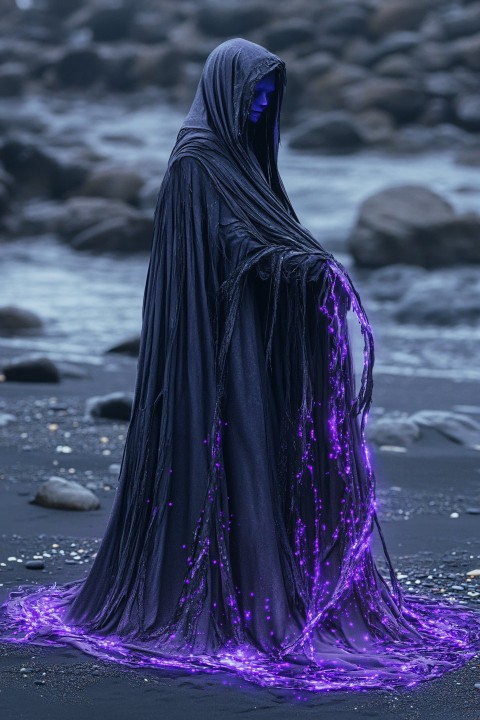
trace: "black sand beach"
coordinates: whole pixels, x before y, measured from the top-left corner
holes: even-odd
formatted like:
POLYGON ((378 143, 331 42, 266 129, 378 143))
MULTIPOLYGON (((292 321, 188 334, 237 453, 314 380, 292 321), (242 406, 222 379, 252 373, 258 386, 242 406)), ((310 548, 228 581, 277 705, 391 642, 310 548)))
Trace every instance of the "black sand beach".
MULTIPOLYGON (((2 458, 0 560, 0 601, 17 585, 61 583, 78 578, 88 571, 89 559, 98 545, 106 525, 116 486, 115 464, 120 462, 127 423, 105 420, 83 421, 86 398, 112 391, 133 391, 136 360, 120 356, 108 359, 103 366, 84 366, 85 378, 64 377, 59 384, 3 382, 1 386, 1 411, 14 414, 18 419, 1 429, 2 458), (95 483, 102 507, 97 511, 75 512, 43 508, 29 503, 38 484, 52 474, 95 483), (44 570, 26 569, 24 562, 54 547, 58 551, 45 559, 44 570), (55 449, 66 444, 73 450, 67 455, 55 449), (57 423, 58 430, 47 429, 50 423, 57 423)), ((224 673, 213 674, 136 670, 97 660, 73 649, 0 644, 0 708, 3 718, 73 718, 187 717, 224 718, 261 712, 264 718, 324 717, 341 718, 419 718, 476 720, 479 706, 480 657, 458 670, 409 690, 314 694, 259 688, 224 673)), ((477 578, 467 580, 467 572, 480 565, 479 515, 470 512, 478 503, 478 477, 480 462, 478 451, 453 443, 432 430, 402 453, 370 449, 377 480, 377 507, 387 546, 404 588, 456 598, 480 609, 477 578)), ((471 405, 479 390, 475 383, 378 374, 375 380, 374 405, 390 410, 453 409, 459 405, 471 405)), ((380 568, 385 567, 377 532, 372 542, 380 568)))

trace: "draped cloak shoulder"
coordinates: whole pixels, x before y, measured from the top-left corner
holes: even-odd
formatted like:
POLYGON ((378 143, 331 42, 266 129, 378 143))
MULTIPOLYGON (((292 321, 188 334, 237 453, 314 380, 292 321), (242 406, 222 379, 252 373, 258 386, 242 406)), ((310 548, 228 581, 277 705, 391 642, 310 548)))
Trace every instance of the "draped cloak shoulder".
POLYGON ((471 609, 448 606, 425 596, 405 596, 390 560, 376 512, 375 478, 364 436, 372 397, 373 337, 361 300, 345 268, 302 226, 286 194, 276 164, 285 63, 264 48, 239 38, 221 44, 209 57, 190 112, 180 130, 159 191, 142 310, 142 326, 134 396, 114 503, 104 536, 87 577, 62 586, 21 591, 4 606, 0 629, 8 630, 15 620, 30 640, 71 642, 96 656, 143 664, 153 657, 155 665, 228 669, 261 684, 313 690, 410 685, 458 666, 480 649, 480 619, 471 609), (274 69, 277 93, 247 144, 246 119, 256 81, 274 69), (350 319, 357 320, 364 342, 363 363, 357 374, 352 349, 350 319), (379 572, 370 547, 375 525, 380 535, 390 582, 379 572))

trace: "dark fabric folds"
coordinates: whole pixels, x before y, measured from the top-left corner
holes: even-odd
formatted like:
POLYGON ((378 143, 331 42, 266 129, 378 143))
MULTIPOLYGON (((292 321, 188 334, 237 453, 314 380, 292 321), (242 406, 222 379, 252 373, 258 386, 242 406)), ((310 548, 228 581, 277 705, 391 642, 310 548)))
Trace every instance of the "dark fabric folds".
POLYGON ((286 81, 285 62, 260 46, 237 37, 218 46, 208 57, 192 106, 180 130, 158 196, 150 261, 145 285, 142 332, 133 405, 114 504, 101 546, 86 578, 67 585, 19 590, 3 606, 3 637, 15 626, 29 642, 70 642, 92 654, 130 664, 232 671, 259 684, 313 690, 409 686, 460 666, 480 650, 480 615, 473 610, 419 595, 404 595, 388 553, 375 509, 375 480, 365 439, 365 428, 372 399, 374 352, 373 334, 360 298, 345 268, 300 224, 278 173, 279 120, 286 81), (274 70, 277 89, 262 118, 254 125, 247 118, 257 80, 274 70), (381 536, 389 577, 382 577, 372 556, 371 539, 375 527, 381 536), (352 351, 351 320, 363 338, 363 367, 356 369, 352 351))

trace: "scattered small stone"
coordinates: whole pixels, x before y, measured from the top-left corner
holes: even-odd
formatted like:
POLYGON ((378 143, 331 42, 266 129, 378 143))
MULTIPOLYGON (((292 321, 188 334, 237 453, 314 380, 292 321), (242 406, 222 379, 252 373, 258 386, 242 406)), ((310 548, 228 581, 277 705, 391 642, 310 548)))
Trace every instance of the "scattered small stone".
POLYGON ((140 335, 136 335, 131 338, 129 338, 111 347, 104 352, 109 353, 114 353, 125 354, 133 357, 137 357, 139 353, 140 345, 140 335))
POLYGON ((85 419, 96 418, 103 418, 115 420, 130 420, 133 400, 133 395, 122 392, 115 392, 102 396, 95 396, 88 399, 86 403, 85 415, 85 419))
POLYGON ((25 563, 25 567, 28 569, 33 569, 40 570, 45 568, 45 564, 43 561, 39 560, 30 560, 25 563))

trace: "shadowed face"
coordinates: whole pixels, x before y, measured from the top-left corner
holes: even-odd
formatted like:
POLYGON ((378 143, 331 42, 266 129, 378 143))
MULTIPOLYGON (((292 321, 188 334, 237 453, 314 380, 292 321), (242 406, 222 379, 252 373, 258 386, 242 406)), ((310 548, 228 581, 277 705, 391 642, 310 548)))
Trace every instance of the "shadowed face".
POLYGON ((275 89, 275 78, 274 73, 269 73, 263 77, 257 82, 250 110, 249 119, 252 122, 257 122, 260 117, 269 103, 271 96, 275 89))

